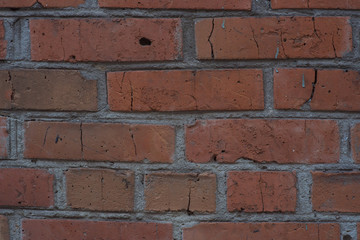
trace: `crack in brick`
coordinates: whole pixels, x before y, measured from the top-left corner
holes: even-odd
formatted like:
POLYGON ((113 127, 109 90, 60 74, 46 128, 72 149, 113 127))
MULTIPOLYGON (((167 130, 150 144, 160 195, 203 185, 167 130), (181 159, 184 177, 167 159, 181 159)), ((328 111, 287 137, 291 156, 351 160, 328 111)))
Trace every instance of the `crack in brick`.
POLYGON ((83 124, 81 121, 80 126, 80 136, 81 150, 82 160, 84 160, 84 150, 83 137, 83 133, 82 124, 83 124))
POLYGON ((315 69, 315 78, 313 83, 312 84, 312 91, 310 96, 309 99, 304 102, 302 106, 306 105, 310 103, 311 103, 311 102, 313 98, 315 93, 316 87, 318 80, 318 71, 319 70, 315 69))
POLYGON ((260 171, 260 173, 259 176, 260 174, 259 181, 259 185, 261 197, 262 205, 262 212, 264 212, 264 201, 263 197, 262 186, 261 185, 263 181, 262 180, 262 176, 260 171))
POLYGON ((134 137, 134 135, 131 128, 129 128, 130 137, 131 137, 134 148, 135 158, 137 155, 137 150, 136 143, 134 137))
POLYGON ((210 45, 211 51, 211 58, 214 59, 214 49, 213 44, 211 40, 211 38, 213 34, 215 26, 215 20, 213 17, 212 22, 212 28, 210 34, 208 38, 208 41, 210 45))
POLYGON ((255 34, 254 30, 252 26, 250 26, 252 33, 254 42, 255 42, 257 48, 258 56, 259 58, 260 56, 259 45, 256 38, 255 39, 255 34))

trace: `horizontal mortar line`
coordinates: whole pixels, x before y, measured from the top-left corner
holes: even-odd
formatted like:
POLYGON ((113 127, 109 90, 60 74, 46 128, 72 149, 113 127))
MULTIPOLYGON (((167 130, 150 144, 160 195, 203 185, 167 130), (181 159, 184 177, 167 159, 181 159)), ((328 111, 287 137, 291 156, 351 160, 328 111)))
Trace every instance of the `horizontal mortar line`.
POLYGON ((41 169, 50 170, 79 168, 92 169, 90 168, 120 170, 132 170, 141 173, 148 173, 170 171, 174 171, 184 173, 190 173, 213 172, 217 174, 229 171, 255 171, 259 172, 278 171, 291 171, 300 172, 321 171, 330 173, 337 172, 344 172, 342 173, 360 171, 360 164, 352 163, 316 164, 289 164, 269 163, 251 162, 247 159, 246 162, 238 163, 245 160, 240 160, 236 163, 231 164, 213 163, 206 163, 198 164, 187 161, 179 163, 176 161, 167 164, 163 163, 142 163, 120 162, 92 161, 56 160, 21 160, 0 160, 0 168, 16 168, 41 169))
POLYGON ((6 215, 12 215, 19 214, 25 219, 70 219, 77 220, 104 221, 119 220, 137 222, 145 221, 168 222, 202 222, 200 221, 214 222, 292 222, 356 222, 360 221, 360 216, 356 213, 349 214, 329 213, 296 214, 284 213, 234 213, 202 214, 194 213, 196 214, 190 216, 185 212, 171 212, 151 213, 143 211, 141 212, 126 213, 83 211, 56 210, 20 209, 0 209, 0 214, 6 213, 6 215), (139 215, 141 215, 141 219, 139 219, 139 215))

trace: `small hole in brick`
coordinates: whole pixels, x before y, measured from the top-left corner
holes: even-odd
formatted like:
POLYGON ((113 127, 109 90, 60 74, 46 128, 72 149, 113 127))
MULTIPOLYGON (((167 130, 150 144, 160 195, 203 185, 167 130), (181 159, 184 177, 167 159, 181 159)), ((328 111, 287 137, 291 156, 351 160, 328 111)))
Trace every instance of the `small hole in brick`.
POLYGON ((343 240, 352 240, 352 237, 349 235, 345 235, 344 237, 343 235, 343 240))
POLYGON ((71 55, 70 57, 73 61, 74 59, 75 61, 76 57, 75 55, 71 55))
POLYGON ((140 45, 145 46, 150 46, 152 44, 151 40, 148 39, 144 37, 139 40, 140 45))

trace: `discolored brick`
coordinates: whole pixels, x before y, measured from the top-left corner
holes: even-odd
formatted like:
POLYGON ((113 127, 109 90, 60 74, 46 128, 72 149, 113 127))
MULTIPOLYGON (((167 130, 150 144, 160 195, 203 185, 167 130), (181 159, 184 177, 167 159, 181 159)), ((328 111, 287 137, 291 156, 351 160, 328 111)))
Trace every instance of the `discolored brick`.
POLYGON ((0 239, 3 240, 10 240, 9 225, 8 220, 6 216, 0 215, 0 239))

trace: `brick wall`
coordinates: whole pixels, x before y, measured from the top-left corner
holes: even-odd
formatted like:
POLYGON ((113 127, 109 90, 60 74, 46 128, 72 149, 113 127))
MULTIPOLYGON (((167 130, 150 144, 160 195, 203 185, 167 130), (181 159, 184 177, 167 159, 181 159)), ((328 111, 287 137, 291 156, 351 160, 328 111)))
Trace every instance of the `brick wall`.
POLYGON ((0 0, 0 240, 92 239, 123 240, 216 240, 220 239, 279 240, 360 240, 360 73, 360 5, 358 0, 137 0, 0 0))

